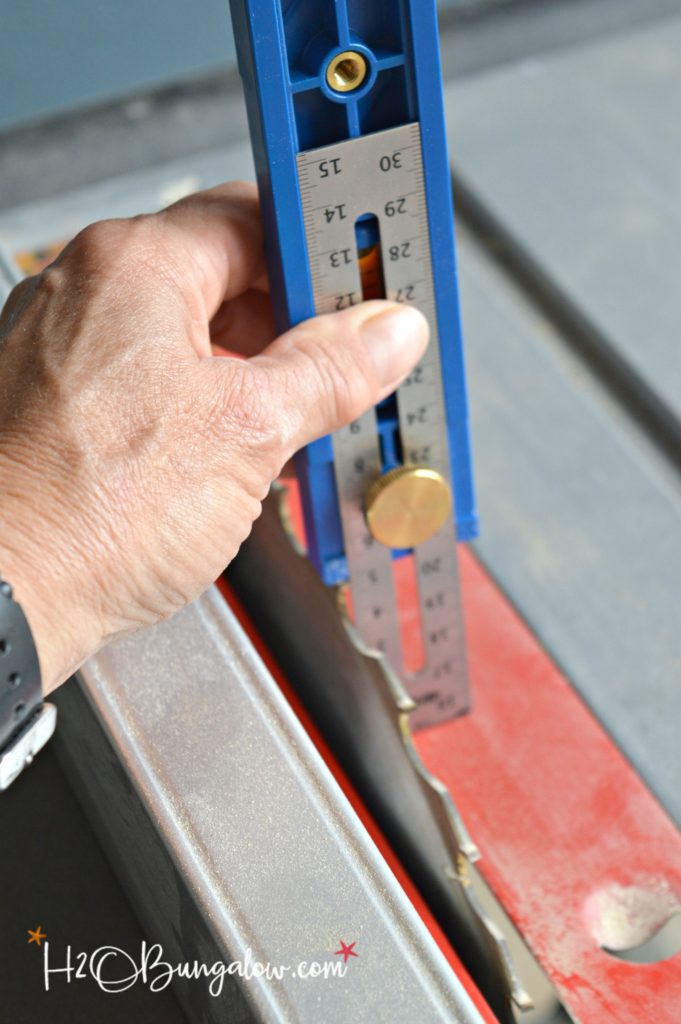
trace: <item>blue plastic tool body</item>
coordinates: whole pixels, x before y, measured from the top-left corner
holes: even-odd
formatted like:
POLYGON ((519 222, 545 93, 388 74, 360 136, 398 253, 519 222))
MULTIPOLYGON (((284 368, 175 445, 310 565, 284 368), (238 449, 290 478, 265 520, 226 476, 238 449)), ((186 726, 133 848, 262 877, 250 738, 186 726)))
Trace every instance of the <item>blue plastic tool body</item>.
MULTIPOLYGON (((455 500, 457 535, 461 541, 475 537, 478 525, 474 493, 454 239, 453 201, 445 130, 436 0, 230 0, 240 70, 243 80, 263 214, 272 297, 278 330, 283 331, 315 314, 296 164, 297 153, 412 122, 420 121, 432 261, 455 500), (368 72, 359 90, 338 94, 327 85, 326 70, 330 59, 347 50, 359 51, 367 60, 368 72)), ((297 458, 310 557, 328 585, 348 579, 330 437, 309 445, 297 458)), ((384 469, 393 468, 400 460, 394 402, 386 402, 378 414, 384 469)))

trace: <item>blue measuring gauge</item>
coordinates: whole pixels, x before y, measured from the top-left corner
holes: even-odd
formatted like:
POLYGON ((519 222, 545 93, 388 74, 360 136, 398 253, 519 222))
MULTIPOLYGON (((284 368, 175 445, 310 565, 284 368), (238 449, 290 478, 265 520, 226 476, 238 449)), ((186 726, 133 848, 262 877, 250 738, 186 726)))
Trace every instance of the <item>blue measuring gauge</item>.
POLYGON ((451 182, 446 141, 435 0, 231 0, 232 17, 245 93, 263 213, 272 298, 278 329, 282 331, 316 314, 340 310, 365 299, 383 297, 417 306, 429 320, 432 340, 424 359, 396 393, 344 430, 309 445, 296 457, 310 556, 325 584, 351 583, 354 622, 365 645, 384 652, 418 705, 417 726, 466 711, 468 700, 455 541, 472 539, 477 531, 455 253, 451 182), (405 557, 413 559, 418 586, 423 653, 419 665, 408 665, 401 634, 393 561, 405 557))

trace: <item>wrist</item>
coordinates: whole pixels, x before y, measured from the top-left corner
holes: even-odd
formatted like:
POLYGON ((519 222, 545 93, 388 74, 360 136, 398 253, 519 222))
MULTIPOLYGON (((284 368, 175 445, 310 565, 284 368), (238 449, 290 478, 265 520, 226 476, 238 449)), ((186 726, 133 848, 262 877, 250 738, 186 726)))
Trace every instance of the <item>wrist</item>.
POLYGON ((12 542, 5 543, 6 527, 2 522, 3 539, 0 543, 0 573, 12 588, 14 598, 21 607, 29 625, 38 656, 44 695, 63 682, 65 667, 70 656, 69 645, 59 626, 52 623, 45 597, 41 592, 40 584, 36 585, 36 578, 40 570, 30 564, 25 552, 17 550, 12 542))
POLYGON ((29 624, 38 655, 44 695, 48 694, 69 677, 101 643, 96 617, 92 613, 81 587, 76 561, 65 542, 66 518, 44 474, 34 472, 18 464, 5 452, 0 452, 0 575, 9 582, 29 624))

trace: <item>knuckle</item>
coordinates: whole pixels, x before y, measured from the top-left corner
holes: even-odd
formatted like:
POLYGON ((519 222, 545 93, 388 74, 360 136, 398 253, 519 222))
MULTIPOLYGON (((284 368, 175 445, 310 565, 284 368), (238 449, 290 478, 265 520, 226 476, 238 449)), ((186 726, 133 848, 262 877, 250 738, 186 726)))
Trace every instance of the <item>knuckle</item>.
POLYGON ((115 221, 100 221, 91 224, 82 229, 71 242, 66 251, 68 255, 75 255, 85 261, 90 260, 101 261, 102 256, 108 254, 113 251, 115 244, 120 238, 121 232, 115 221))
POLYGON ((117 279, 122 278, 136 280, 145 269, 153 264, 150 251, 150 241, 152 232, 149 215, 143 215, 127 219, 99 221, 87 226, 76 236, 65 254, 75 257, 84 270, 106 275, 117 279))
POLYGON ((250 202, 257 203, 258 199, 258 190, 255 183, 244 180, 234 180, 224 184, 219 185, 214 188, 207 191, 202 197, 206 197, 219 203, 226 201, 231 202, 250 202))
POLYGON ((372 401, 372 389, 368 386, 366 374, 356 363, 352 366, 346 361, 336 360, 333 371, 336 400, 336 415, 338 423, 344 424, 357 418, 372 401))
POLYGON ((236 179, 231 184, 232 188, 235 193, 257 200, 258 196, 258 189, 255 182, 244 179, 236 179))
POLYGON ((242 180, 232 182, 230 193, 230 198, 238 204, 243 205, 247 213, 252 216, 257 215, 259 210, 259 195, 257 187, 255 183, 242 180))
POLYGON ((49 301, 54 299, 62 290, 66 282, 67 274, 65 267, 59 261, 51 264, 42 271, 38 278, 38 286, 40 297, 49 301))

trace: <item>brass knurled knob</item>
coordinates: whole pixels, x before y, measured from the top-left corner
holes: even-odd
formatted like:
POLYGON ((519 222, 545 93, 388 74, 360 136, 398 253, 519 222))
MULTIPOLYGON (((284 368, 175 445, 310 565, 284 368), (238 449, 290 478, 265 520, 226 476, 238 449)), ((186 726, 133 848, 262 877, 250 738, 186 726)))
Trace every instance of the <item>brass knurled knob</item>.
POLYGON ((388 547, 395 549, 413 548, 434 536, 450 517, 452 510, 452 492, 447 480, 437 471, 424 466, 405 465, 392 470, 376 479, 367 492, 365 500, 365 513, 370 532, 376 540, 388 547))

